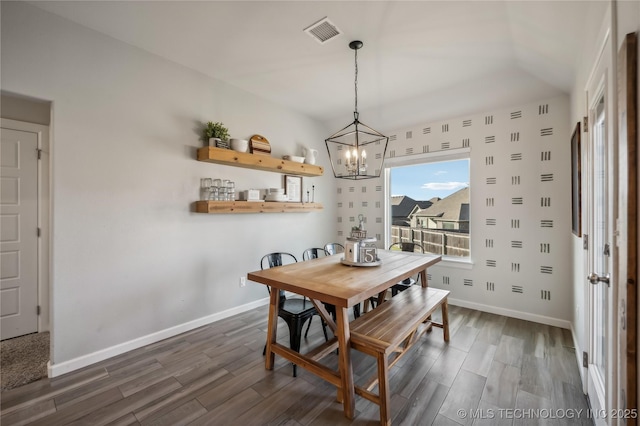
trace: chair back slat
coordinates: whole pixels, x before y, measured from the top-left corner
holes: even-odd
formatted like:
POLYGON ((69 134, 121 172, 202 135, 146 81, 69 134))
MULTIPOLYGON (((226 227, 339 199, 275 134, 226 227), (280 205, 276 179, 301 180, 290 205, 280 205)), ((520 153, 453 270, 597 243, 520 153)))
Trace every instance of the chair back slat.
MULTIPOLYGON (((276 267, 281 266, 292 263, 297 263, 297 258, 292 254, 285 252, 273 252, 263 256, 260 262, 260 266, 262 270, 276 267)), ((281 302, 286 299, 284 290, 280 290, 279 294, 281 302)), ((269 293, 270 293, 270 286, 266 286, 269 293)))
POLYGON ((305 261, 322 257, 327 255, 327 253, 324 248, 307 248, 303 253, 302 259, 305 261))
POLYGON ((339 253, 343 253, 344 251, 344 247, 342 244, 336 243, 327 243, 324 247, 325 252, 329 255, 333 255, 339 253))
POLYGON ((264 255, 261 260, 260 265, 263 270, 279 266, 283 266, 284 264, 295 263, 297 262, 297 258, 292 254, 285 252, 275 252, 264 255))

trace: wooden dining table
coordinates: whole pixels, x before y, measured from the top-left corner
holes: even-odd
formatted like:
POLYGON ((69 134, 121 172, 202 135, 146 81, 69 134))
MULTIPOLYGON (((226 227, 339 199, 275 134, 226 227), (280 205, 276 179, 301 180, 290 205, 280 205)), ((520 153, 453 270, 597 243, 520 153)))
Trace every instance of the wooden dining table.
POLYGON ((337 401, 342 402, 345 416, 351 420, 355 416, 355 390, 350 347, 349 308, 372 297, 376 297, 382 301, 387 290, 396 283, 421 272, 421 285, 427 287, 427 276, 426 269, 440 261, 442 256, 436 255, 396 251, 378 250, 379 266, 348 266, 341 263, 344 253, 248 273, 247 278, 252 281, 271 286, 265 366, 269 371, 273 369, 276 354, 315 374, 337 387, 337 401), (277 343, 277 330, 279 295, 279 290, 283 290, 307 297, 311 300, 316 309, 333 331, 333 338, 303 354, 295 351, 284 345, 277 343), (332 352, 338 347, 338 372, 318 362, 332 352), (335 322, 322 303, 334 304, 336 316, 335 322))

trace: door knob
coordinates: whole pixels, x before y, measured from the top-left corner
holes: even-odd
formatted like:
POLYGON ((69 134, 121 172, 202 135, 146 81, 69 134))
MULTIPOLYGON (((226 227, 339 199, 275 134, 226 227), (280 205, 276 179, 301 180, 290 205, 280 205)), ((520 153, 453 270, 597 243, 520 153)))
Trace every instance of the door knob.
POLYGON ((605 275, 600 276, 594 272, 587 276, 587 280, 592 284, 597 284, 600 282, 606 283, 608 287, 610 284, 610 275, 609 273, 603 274, 605 275))

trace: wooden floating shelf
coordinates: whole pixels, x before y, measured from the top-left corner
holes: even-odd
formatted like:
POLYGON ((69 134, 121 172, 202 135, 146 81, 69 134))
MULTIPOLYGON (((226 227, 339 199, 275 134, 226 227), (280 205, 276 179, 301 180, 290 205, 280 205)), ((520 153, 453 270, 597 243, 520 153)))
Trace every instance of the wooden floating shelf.
POLYGON ((313 211, 318 211, 323 209, 322 204, 318 203, 271 202, 224 201, 196 201, 196 213, 220 214, 233 213, 231 214, 246 213, 301 213, 313 211))
POLYGON ((321 166, 306 164, 280 159, 266 155, 262 155, 247 153, 243 153, 231 150, 214 147, 205 147, 198 149, 197 160, 201 161, 234 166, 258 170, 268 171, 286 174, 292 174, 302 176, 321 176, 324 170, 321 166))

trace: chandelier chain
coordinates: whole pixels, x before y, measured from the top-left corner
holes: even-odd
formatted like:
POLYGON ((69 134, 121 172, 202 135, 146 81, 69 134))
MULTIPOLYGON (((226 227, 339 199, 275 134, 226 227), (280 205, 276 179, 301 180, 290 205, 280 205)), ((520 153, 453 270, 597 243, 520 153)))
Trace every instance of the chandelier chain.
POLYGON ((354 82, 355 96, 355 108, 354 113, 357 119, 358 109, 358 64, 357 60, 358 54, 358 49, 355 49, 355 78, 354 82))

